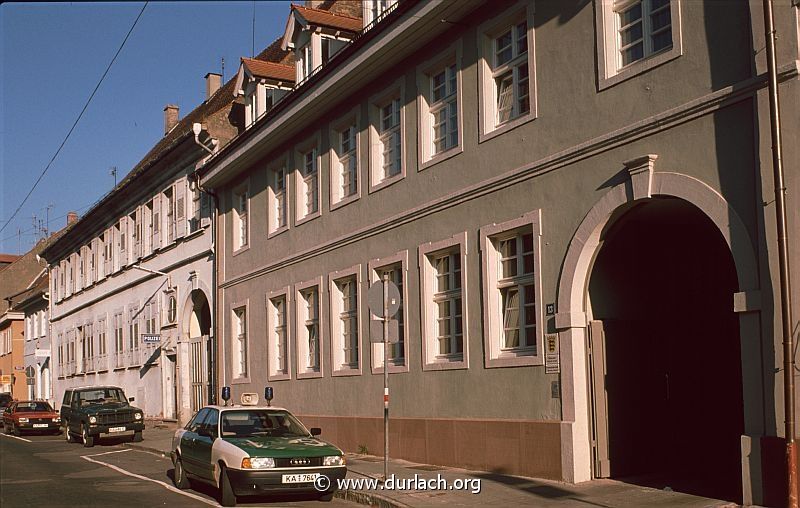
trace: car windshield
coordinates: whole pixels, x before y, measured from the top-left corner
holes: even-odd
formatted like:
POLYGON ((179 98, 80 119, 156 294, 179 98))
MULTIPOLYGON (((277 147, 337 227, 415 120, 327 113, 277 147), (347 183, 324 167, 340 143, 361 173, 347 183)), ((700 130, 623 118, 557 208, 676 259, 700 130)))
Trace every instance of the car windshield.
POLYGON ((16 407, 16 412, 52 412, 53 410, 51 406, 47 402, 31 401, 26 401, 24 402, 19 402, 16 407))
POLYGON ((99 388, 95 389, 76 392, 76 396, 81 406, 84 406, 92 404, 113 403, 121 403, 128 404, 124 394, 120 388, 99 388))
POLYGON ((297 419, 285 410, 272 410, 251 409, 245 410, 223 411, 221 425, 222 437, 248 437, 259 436, 282 437, 307 437, 311 434, 297 419))

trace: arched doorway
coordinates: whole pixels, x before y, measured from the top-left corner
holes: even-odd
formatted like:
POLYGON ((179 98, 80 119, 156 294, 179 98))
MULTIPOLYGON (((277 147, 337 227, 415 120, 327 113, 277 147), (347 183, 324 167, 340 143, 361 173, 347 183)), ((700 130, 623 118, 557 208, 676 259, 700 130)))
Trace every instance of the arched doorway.
POLYGON ((211 315, 209 303, 204 292, 198 289, 192 291, 188 303, 192 306, 185 332, 188 336, 189 350, 190 411, 192 415, 204 406, 210 403, 209 395, 214 393, 211 385, 213 378, 212 368, 213 356, 212 344, 210 340, 211 328, 211 315))
POLYGON ((744 433, 744 421, 739 320, 733 309, 733 296, 738 288, 736 268, 728 245, 715 224, 700 210, 682 198, 658 197, 637 201, 607 226, 600 236, 600 247, 590 272, 586 305, 590 324, 590 378, 593 415, 592 431, 597 443, 595 476, 607 476, 641 484, 742 502, 741 437, 744 433))

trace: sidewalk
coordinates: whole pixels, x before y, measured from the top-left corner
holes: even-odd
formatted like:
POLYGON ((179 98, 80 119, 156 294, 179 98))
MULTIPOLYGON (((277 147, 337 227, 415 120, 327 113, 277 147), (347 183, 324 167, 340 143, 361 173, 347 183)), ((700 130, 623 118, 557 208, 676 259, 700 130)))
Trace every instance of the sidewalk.
MULTIPOLYGON (((399 479, 417 479, 416 490, 391 490, 385 489, 365 490, 353 488, 338 492, 336 496, 364 505, 387 507, 416 507, 452 505, 463 506, 620 507, 674 507, 697 508, 738 506, 732 503, 680 493, 649 488, 610 480, 597 480, 576 485, 552 481, 420 464, 399 460, 389 460, 389 475, 399 479), (457 480, 464 484, 465 490, 425 490, 419 481, 442 478, 451 487, 457 480), (476 480, 480 480, 480 492, 473 493, 477 486, 476 480)), ((175 424, 154 424, 147 422, 143 443, 125 443, 131 447, 148 451, 169 457, 172 437, 175 431, 175 424)), ((348 479, 377 479, 383 476, 383 458, 347 453, 348 479)))

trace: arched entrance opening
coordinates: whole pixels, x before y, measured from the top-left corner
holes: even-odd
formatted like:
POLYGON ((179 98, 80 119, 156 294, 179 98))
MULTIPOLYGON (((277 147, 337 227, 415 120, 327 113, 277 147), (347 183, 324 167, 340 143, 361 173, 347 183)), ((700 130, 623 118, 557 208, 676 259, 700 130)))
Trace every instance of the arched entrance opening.
POLYGON ((729 248, 718 227, 702 211, 683 199, 664 196, 635 202, 602 232, 599 249, 589 275, 586 307, 590 321, 590 373, 593 439, 599 444, 595 450, 595 476, 617 478, 634 483, 742 502, 741 436, 745 434, 739 320, 733 309, 733 296, 738 288, 737 270, 729 248))
POLYGON ((189 301, 191 305, 191 309, 186 332, 189 339, 190 404, 191 415, 210 402, 208 394, 213 394, 213 389, 210 385, 213 378, 211 370, 213 357, 212 345, 210 340, 211 328, 211 315, 209 303, 203 291, 196 289, 191 292, 189 301))

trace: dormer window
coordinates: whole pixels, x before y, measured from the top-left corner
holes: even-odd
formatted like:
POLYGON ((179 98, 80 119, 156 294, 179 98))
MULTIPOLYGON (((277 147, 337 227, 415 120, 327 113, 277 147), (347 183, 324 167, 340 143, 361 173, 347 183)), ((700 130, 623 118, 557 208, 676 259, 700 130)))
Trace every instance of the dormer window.
POLYGON ((376 20, 395 7, 397 3, 397 0, 366 0, 363 2, 364 16, 364 25, 366 26, 372 23, 376 20))
POLYGON ((248 128, 270 110, 274 104, 288 92, 294 86, 295 74, 295 69, 292 65, 256 59, 242 58, 236 83, 236 95, 244 96, 245 112, 245 123, 248 128))
POLYGON ((298 50, 298 61, 300 72, 298 81, 306 79, 310 76, 315 67, 313 60, 313 37, 308 43, 298 50))

